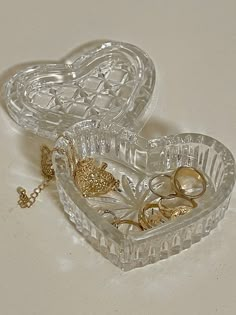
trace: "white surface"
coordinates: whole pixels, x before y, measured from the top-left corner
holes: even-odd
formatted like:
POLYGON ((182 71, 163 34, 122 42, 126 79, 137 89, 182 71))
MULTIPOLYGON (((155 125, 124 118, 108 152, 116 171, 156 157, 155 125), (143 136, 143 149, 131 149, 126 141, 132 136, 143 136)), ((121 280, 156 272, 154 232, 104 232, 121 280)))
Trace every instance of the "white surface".
MULTIPOLYGON (((9 117, 1 105, 0 130, 1 160, 0 169, 1 178, 0 243, 0 315, 38 315, 143 314, 236 315, 236 253, 235 249, 236 191, 234 191, 229 210, 218 228, 208 237, 188 250, 165 261, 134 271, 124 273, 107 261, 89 246, 66 219, 59 205, 54 185, 42 194, 38 203, 30 210, 21 210, 16 205, 16 186, 21 185, 31 189, 40 182, 39 157, 39 144, 45 141, 22 131, 9 117)), ((159 66, 161 89, 161 95, 159 105, 143 132, 147 137, 188 131, 205 133, 220 140, 236 154, 236 93, 235 84, 236 62, 236 1, 134 1, 45 1, 10 1, 2 0, 0 14, 1 57, 0 61, 1 83, 8 76, 5 71, 22 62, 60 59, 73 49, 92 40, 106 38, 131 42, 146 50, 159 66)))

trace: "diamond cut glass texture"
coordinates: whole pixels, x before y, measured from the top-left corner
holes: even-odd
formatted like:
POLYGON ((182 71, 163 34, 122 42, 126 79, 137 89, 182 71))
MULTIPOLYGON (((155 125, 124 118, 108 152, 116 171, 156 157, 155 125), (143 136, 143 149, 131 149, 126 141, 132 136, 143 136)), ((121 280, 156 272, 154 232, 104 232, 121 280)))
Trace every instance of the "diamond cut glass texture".
POLYGON ((150 100, 153 93, 155 82, 155 68, 150 58, 141 50, 135 46, 129 44, 116 42, 106 42, 86 52, 71 64, 48 64, 32 66, 17 73, 8 81, 5 87, 5 99, 9 113, 18 124, 31 131, 44 137, 54 139, 67 128, 76 122, 91 118, 96 118, 118 123, 123 126, 127 126, 137 131, 141 129, 150 114, 150 100))

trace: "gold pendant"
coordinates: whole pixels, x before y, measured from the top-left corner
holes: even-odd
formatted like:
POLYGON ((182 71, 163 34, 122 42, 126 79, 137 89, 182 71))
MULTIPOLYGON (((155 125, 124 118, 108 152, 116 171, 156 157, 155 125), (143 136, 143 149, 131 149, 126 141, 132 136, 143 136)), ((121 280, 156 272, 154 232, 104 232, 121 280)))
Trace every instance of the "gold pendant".
POLYGON ((81 192, 84 197, 93 197, 100 196, 106 194, 111 191, 116 189, 119 185, 119 180, 116 180, 112 174, 105 170, 107 168, 107 164, 103 162, 100 166, 96 166, 96 161, 92 158, 84 158, 86 159, 79 160, 76 165, 74 173, 74 179, 75 183, 81 192))

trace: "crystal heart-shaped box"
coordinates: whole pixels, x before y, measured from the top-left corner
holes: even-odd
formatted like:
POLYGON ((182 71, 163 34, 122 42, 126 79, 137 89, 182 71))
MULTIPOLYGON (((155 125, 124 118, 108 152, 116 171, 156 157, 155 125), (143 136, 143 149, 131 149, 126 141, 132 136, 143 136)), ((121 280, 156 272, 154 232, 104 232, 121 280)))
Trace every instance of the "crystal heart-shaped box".
POLYGON ((60 150, 53 152, 53 162, 60 199, 69 218, 90 244, 113 263, 124 270, 128 270, 146 265, 168 257, 190 247, 193 243, 197 242, 211 231, 223 217, 228 205, 235 180, 235 164, 232 154, 223 144, 208 136, 197 134, 183 134, 164 137, 153 140, 144 139, 126 128, 95 120, 89 120, 75 124, 65 132, 66 138, 72 139, 76 153, 80 158, 93 157, 100 165, 104 162, 108 165, 107 169, 120 183, 118 191, 112 191, 102 196, 84 198, 72 178, 67 158, 68 142, 65 138, 59 138, 55 146, 60 150), (104 216, 104 213, 114 213, 117 217, 136 220, 139 212, 147 203, 154 202, 157 197, 148 189, 149 178, 155 174, 167 172, 183 165, 193 167, 201 171, 205 174, 207 181, 206 193, 199 199, 197 208, 189 213, 148 230, 142 231, 136 230, 134 226, 126 224, 119 229, 111 224, 109 218, 104 216))
POLYGON ((4 96, 8 111, 11 117, 21 126, 40 136, 55 139, 65 130, 74 123, 90 118, 97 118, 115 122, 123 126, 128 126, 136 131, 140 130, 151 113, 150 100, 153 93, 155 82, 155 68, 151 60, 144 51, 133 45, 125 43, 111 41, 99 44, 83 54, 71 64, 42 64, 29 67, 18 72, 6 83, 4 96))

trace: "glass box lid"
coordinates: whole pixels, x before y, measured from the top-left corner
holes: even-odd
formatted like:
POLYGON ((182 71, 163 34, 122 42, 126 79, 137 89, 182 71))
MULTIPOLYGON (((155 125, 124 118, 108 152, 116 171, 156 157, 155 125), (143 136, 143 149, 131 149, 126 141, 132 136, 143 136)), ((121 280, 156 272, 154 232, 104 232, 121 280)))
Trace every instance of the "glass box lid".
POLYGON ((86 119, 97 118, 117 123, 137 132, 142 128, 151 111, 150 101, 155 85, 155 68, 152 61, 145 52, 132 44, 110 41, 101 43, 85 52, 70 64, 44 64, 28 67, 15 74, 5 85, 4 96, 9 114, 19 125, 41 136, 54 139, 70 126, 75 123, 86 119))

